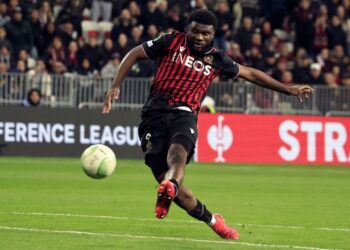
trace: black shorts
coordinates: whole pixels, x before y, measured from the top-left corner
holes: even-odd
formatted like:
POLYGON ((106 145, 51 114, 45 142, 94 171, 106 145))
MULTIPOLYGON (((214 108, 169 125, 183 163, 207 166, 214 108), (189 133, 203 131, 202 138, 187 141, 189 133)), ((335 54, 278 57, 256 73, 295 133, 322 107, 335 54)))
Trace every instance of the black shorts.
POLYGON ((143 114, 141 123, 139 127, 139 134, 142 149, 145 155, 145 163, 152 168, 152 170, 156 178, 162 173, 168 170, 167 162, 166 162, 168 150, 171 144, 177 143, 183 146, 188 152, 187 164, 193 156, 198 134, 197 131, 197 117, 191 112, 179 110, 172 110, 170 111, 148 111, 143 114), (154 162, 151 162, 150 157, 154 155, 153 159, 158 159, 154 162))

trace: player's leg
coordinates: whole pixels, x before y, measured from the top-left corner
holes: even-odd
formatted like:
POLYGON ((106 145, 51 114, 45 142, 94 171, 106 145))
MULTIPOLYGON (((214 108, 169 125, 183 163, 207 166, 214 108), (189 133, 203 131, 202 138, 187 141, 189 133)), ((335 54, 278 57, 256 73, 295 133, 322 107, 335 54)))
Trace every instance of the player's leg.
POLYGON ((206 206, 197 199, 189 188, 185 187, 183 184, 179 187, 179 191, 177 195, 174 199, 174 201, 177 205, 186 210, 189 215, 198 220, 204 222, 212 228, 212 230, 222 238, 229 239, 237 240, 239 238, 239 234, 237 233, 236 229, 229 227, 225 222, 223 218, 220 214, 212 214, 206 207, 206 206))
MULTIPOLYGON (((182 184, 178 187, 178 191, 176 195, 173 199, 161 199, 160 200, 158 196, 156 207, 156 216, 159 218, 164 218, 168 214, 171 203, 172 200, 180 207, 186 211, 191 216, 196 219, 204 222, 210 226, 220 237, 228 239, 238 239, 239 236, 235 229, 227 226, 221 216, 217 214, 213 214, 207 209, 205 205, 200 202, 194 195, 192 191, 188 188, 182 184)), ((165 176, 168 171, 168 167, 164 157, 157 155, 148 155, 146 158, 147 165, 149 165, 155 178, 159 183, 163 183, 165 176)), ((170 184, 174 186, 171 182, 170 184)))

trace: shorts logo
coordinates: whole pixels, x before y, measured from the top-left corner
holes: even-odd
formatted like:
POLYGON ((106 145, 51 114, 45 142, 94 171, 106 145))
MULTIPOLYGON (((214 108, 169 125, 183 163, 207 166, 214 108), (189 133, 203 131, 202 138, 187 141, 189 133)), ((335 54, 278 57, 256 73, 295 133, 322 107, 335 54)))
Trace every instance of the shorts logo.
POLYGON ((190 128, 190 130, 191 134, 195 134, 195 130, 192 128, 190 128))
POLYGON ((151 134, 149 133, 147 133, 145 137, 145 139, 147 142, 145 146, 147 151, 151 150, 152 148, 152 144, 150 138, 151 140, 151 134))

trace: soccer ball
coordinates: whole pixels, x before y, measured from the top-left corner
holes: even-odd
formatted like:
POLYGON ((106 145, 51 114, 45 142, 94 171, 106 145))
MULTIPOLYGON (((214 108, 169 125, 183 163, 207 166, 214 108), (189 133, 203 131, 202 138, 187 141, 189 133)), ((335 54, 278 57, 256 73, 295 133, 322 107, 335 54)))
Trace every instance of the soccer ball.
POLYGON ((83 168, 84 172, 90 177, 96 179, 101 179, 106 177, 110 175, 114 172, 117 163, 115 154, 110 148, 104 145, 100 144, 92 145, 85 149, 81 156, 81 161, 83 168))

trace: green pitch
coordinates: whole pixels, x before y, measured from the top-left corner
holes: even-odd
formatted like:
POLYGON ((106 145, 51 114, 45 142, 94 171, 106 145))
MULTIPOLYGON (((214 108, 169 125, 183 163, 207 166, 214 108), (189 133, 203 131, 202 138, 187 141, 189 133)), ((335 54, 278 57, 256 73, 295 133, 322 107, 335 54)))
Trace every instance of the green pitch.
POLYGON ((140 161, 119 160, 116 172, 110 178, 99 180, 92 180, 83 173, 78 159, 0 157, 0 249, 125 249, 145 250, 150 249, 247 249, 350 249, 350 168, 343 167, 301 166, 272 166, 192 164, 187 170, 185 183, 192 189, 199 199, 206 204, 210 211, 222 213, 229 224, 237 228, 241 236, 240 240, 236 242, 222 240, 217 236, 204 224, 195 221, 175 205, 172 206, 168 218, 162 221, 156 220, 154 216, 154 207, 156 195, 156 184, 148 168, 140 161))

